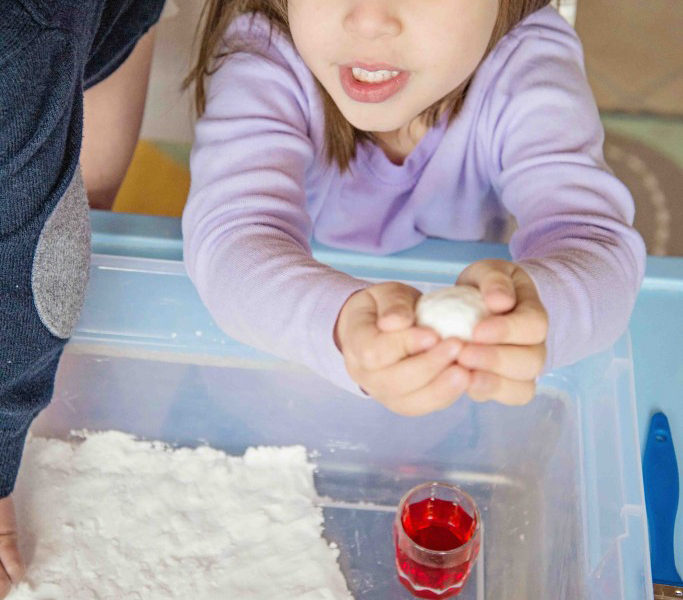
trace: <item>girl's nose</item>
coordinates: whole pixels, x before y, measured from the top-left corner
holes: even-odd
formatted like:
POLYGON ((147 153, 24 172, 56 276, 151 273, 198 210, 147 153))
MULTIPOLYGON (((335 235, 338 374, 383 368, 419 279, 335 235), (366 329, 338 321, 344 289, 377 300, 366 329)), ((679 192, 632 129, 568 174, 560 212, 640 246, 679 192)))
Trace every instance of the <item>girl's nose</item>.
POLYGON ((350 33, 369 39, 398 35, 402 31, 402 26, 394 7, 395 0, 357 0, 352 2, 344 19, 344 28, 350 33))

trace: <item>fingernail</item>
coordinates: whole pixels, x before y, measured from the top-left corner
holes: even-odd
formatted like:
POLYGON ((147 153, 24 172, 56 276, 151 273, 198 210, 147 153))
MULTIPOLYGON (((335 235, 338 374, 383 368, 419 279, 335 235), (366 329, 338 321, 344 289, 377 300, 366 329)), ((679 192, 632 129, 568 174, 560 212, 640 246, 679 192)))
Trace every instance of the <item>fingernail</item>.
POLYGON ((500 285, 496 285, 488 290, 488 294, 494 295, 495 294, 501 295, 511 299, 514 298, 513 292, 509 288, 500 285))

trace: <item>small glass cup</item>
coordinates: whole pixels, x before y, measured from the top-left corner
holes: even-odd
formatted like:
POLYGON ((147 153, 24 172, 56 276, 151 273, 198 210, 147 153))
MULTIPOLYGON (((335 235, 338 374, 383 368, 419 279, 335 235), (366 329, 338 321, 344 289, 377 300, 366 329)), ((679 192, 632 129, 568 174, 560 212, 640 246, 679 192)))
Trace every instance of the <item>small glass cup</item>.
POLYGON ((467 493, 452 485, 435 482, 429 482, 415 487, 406 493, 400 501, 394 525, 394 536, 397 572, 400 581, 416 597, 428 599, 443 599, 455 596, 461 592, 479 552, 481 524, 479 512, 474 501, 467 493))

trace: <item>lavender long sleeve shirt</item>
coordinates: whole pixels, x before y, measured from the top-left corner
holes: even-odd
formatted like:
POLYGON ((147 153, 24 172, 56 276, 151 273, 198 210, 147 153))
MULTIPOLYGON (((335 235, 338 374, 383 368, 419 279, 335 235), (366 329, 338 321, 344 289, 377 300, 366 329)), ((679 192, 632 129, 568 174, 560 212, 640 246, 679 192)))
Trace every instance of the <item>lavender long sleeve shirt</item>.
POLYGON ((642 239, 632 227, 634 207, 629 191, 609 170, 602 155, 603 129, 584 71, 582 48, 574 30, 549 6, 529 16, 503 38, 475 73, 461 113, 449 126, 444 119, 428 132, 402 165, 393 164, 377 146, 362 145, 350 171, 342 174, 325 160, 323 108, 312 75, 289 40, 275 30, 269 45, 270 27, 262 17, 240 17, 225 35, 249 40, 253 50, 239 52, 226 60, 210 80, 206 112, 197 124, 191 160, 192 187, 183 220, 185 262, 189 274, 214 319, 231 337, 305 365, 343 387, 357 392, 333 340, 333 328, 342 305, 353 292, 368 284, 313 260, 309 244, 311 238, 335 247, 385 254, 407 249, 430 237, 458 240, 480 240, 494 219, 513 214, 519 226, 510 241, 511 256, 532 276, 549 317, 547 369, 565 365, 611 344, 626 327, 643 274, 645 253, 642 239))

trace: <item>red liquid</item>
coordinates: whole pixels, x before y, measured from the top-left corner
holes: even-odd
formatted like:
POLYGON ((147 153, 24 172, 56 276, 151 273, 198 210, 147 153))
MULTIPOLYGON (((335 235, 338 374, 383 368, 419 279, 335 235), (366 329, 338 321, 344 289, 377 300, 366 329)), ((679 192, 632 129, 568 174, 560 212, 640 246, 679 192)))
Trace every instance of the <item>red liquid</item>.
MULTIPOLYGON (((404 508, 401 520, 404 530, 413 541, 423 548, 438 551, 448 551, 461 547, 471 539, 476 529, 476 521, 460 507, 449 501, 428 498, 404 508)), ((400 580, 416 597, 431 599, 439 599, 451 597, 459 594, 478 552, 478 547, 473 548, 458 560, 446 559, 446 565, 441 555, 434 555, 428 562, 422 557, 421 563, 414 559, 419 552, 411 551, 406 544, 397 543, 396 556, 400 580)))

